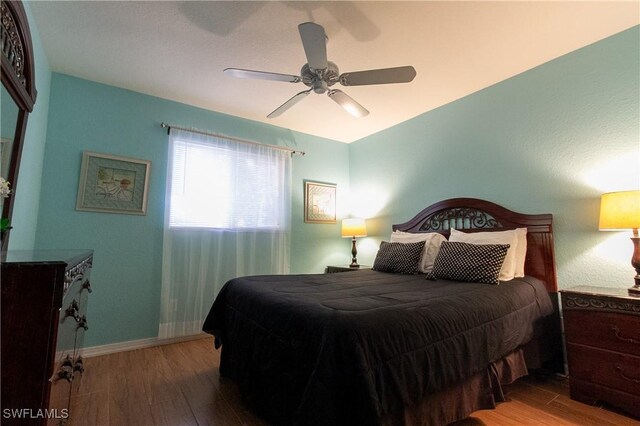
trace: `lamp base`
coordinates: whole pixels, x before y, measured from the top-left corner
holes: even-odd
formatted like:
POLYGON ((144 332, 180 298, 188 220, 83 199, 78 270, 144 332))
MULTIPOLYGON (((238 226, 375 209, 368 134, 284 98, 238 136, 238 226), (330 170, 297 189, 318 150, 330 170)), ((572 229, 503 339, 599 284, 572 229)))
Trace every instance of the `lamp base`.
POLYGON ((351 268, 359 268, 360 266, 357 262, 357 257, 356 240, 355 236, 353 237, 352 238, 352 261, 350 265, 348 266, 351 268))

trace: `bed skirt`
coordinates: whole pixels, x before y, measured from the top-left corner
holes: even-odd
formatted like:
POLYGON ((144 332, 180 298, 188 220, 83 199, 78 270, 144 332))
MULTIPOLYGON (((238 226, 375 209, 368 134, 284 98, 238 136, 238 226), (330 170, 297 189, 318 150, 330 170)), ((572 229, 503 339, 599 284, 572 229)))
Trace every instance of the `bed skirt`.
POLYGON ((501 386, 510 384, 519 378, 528 374, 523 349, 517 349, 501 359, 489 365, 487 369, 453 386, 430 395, 422 400, 420 404, 405 408, 400 412, 387 414, 380 421, 381 425, 389 426, 404 425, 408 426, 427 425, 444 425, 467 418, 472 412, 483 409, 492 409, 496 407, 496 403, 506 401, 501 386))
MULTIPOLYGON (((401 411, 386 414, 380 418, 378 424, 386 426, 437 426, 446 425, 466 418, 474 411, 485 409, 494 409, 497 403, 505 401, 502 385, 507 385, 528 374, 524 350, 519 348, 497 361, 492 363, 484 370, 448 388, 429 395, 417 405, 406 407, 401 411)), ((260 414, 259 407, 252 406, 256 414, 260 414)), ((252 407, 251 401, 245 400, 248 405, 252 407)))

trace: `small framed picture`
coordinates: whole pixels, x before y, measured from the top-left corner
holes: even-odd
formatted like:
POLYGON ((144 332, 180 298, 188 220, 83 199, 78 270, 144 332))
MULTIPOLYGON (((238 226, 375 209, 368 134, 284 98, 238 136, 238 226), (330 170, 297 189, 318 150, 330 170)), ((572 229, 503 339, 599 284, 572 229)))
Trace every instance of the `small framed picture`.
POLYGON ((320 182, 305 181, 304 180, 304 187, 305 192, 304 203, 305 214, 304 221, 308 223, 336 223, 336 184, 320 182))
POLYGON ((142 215, 146 214, 150 167, 150 161, 85 151, 82 160, 76 210, 87 211, 142 215))

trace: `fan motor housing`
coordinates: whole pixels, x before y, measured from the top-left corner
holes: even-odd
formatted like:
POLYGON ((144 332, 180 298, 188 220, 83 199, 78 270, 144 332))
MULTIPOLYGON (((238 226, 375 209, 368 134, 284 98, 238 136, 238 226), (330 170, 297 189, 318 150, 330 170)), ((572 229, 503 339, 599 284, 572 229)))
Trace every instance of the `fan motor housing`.
POLYGON ((339 81, 339 71, 336 64, 328 61, 326 69, 318 70, 311 69, 307 63, 302 67, 301 72, 302 82, 307 86, 313 88, 314 92, 320 94, 324 93, 329 89, 327 88, 339 81))

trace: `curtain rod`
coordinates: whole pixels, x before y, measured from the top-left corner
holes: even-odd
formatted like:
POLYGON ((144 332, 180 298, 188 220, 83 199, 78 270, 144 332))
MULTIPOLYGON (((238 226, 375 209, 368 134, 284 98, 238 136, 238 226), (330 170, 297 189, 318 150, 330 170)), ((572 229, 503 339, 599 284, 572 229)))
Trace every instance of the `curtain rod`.
POLYGON ((265 144, 254 141, 237 138, 211 132, 204 131, 192 128, 188 128, 162 122, 161 125, 162 128, 167 128, 169 133, 172 128, 176 129, 209 136, 224 138, 230 140, 241 143, 264 146, 286 151, 290 151, 291 155, 297 154, 303 156, 306 154, 304 151, 300 151, 289 148, 276 145, 265 144))

